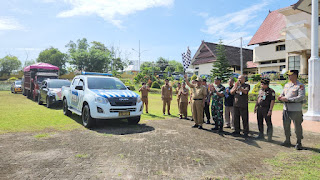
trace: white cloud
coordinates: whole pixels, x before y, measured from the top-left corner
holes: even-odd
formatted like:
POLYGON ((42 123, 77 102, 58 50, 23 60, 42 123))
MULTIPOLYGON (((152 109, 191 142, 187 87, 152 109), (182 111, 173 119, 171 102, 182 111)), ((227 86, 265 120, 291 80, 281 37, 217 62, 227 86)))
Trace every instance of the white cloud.
MULTIPOLYGON (((270 2, 266 0, 263 0, 261 3, 253 5, 249 7, 239 11, 227 14, 223 16, 219 17, 210 17, 206 18, 205 25, 206 23, 207 28, 201 30, 201 31, 220 39, 221 38, 226 45, 227 43, 242 37, 244 41, 249 41, 253 35, 250 33, 250 29, 254 27, 261 25, 256 22, 261 23, 255 20, 257 17, 259 12, 266 9, 265 8, 270 2)), ((240 44, 239 40, 237 43, 235 44, 240 44)), ((233 45, 235 43, 230 43, 233 45)))
POLYGON ((135 12, 144 10, 149 8, 160 7, 169 7, 173 5, 174 1, 175 0, 119 0, 64 0, 65 3, 70 4, 72 8, 68 10, 58 13, 58 17, 69 17, 83 15, 97 15, 101 17, 105 20, 111 23, 120 28, 122 27, 122 17, 135 13, 135 12))
POLYGON ((0 31, 3 30, 23 30, 24 28, 15 18, 11 17, 3 16, 4 17, 0 17, 0 31))

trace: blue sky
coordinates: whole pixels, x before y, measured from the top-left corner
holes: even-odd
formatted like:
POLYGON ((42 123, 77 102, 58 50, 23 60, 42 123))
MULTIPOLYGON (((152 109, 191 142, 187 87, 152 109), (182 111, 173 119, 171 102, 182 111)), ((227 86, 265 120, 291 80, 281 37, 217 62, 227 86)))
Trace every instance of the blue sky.
POLYGON ((131 48, 138 50, 138 42, 141 41, 141 61, 154 61, 160 56, 173 60, 181 61, 181 54, 189 46, 193 55, 203 40, 210 42, 218 42, 220 37, 225 44, 239 46, 240 42, 238 38, 243 37, 245 47, 266 17, 268 12, 294 4, 299 0, 248 0, 244 1, 234 0, 112 0, 7 0, 0 0, 0 59, 8 54, 15 55, 22 61, 36 59, 41 51, 52 46, 59 49, 63 52, 67 52, 65 46, 70 40, 75 41, 82 38, 87 38, 89 42, 100 41, 109 47, 113 46, 119 49, 122 57, 131 60, 138 60, 138 53, 131 48))

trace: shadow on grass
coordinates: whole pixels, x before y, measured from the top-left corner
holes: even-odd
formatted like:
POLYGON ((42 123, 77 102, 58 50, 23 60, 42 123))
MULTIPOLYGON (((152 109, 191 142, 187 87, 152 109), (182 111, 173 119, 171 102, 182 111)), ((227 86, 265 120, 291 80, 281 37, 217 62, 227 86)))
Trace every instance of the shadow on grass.
POLYGON ((153 114, 147 113, 149 114, 144 113, 143 115, 145 119, 147 117, 161 119, 165 119, 165 117, 161 116, 160 116, 153 114))
MULTIPOLYGON (((105 134, 120 135, 132 134, 141 133, 147 132, 155 130, 154 127, 149 126, 145 124, 143 124, 129 125, 127 120, 125 119, 116 119, 114 120, 96 120, 96 125, 92 128, 90 128, 90 130, 95 131, 99 133, 105 134)), ((82 121, 81 117, 75 114, 72 114, 72 116, 70 118, 81 125, 82 125, 82 121)))

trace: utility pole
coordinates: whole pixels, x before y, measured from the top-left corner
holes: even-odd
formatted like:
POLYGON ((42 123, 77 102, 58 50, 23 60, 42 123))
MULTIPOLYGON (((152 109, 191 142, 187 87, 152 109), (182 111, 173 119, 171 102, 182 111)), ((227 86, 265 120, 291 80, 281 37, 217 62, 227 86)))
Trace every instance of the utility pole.
POLYGON ((140 67, 141 53, 142 53, 148 50, 145 50, 141 52, 140 47, 140 39, 139 41, 139 47, 138 51, 133 48, 131 49, 134 51, 138 53, 138 70, 140 73, 140 67))
POLYGON ((242 43, 242 36, 240 39, 240 63, 241 75, 243 75, 243 56, 242 43))

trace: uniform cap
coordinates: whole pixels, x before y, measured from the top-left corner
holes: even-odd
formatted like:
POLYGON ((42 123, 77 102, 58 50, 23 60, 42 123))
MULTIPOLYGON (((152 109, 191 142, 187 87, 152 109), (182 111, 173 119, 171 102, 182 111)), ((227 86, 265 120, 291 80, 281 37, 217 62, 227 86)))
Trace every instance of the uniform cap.
POLYGON ((261 83, 268 85, 269 85, 270 81, 270 79, 266 78, 265 78, 261 80, 261 83))
POLYGON ((290 70, 286 73, 289 75, 291 75, 296 74, 298 77, 299 71, 297 70, 290 70))
POLYGON ((195 81, 201 82, 202 80, 202 78, 198 77, 197 78, 195 81))

